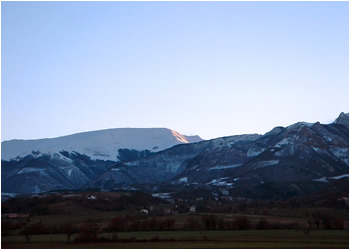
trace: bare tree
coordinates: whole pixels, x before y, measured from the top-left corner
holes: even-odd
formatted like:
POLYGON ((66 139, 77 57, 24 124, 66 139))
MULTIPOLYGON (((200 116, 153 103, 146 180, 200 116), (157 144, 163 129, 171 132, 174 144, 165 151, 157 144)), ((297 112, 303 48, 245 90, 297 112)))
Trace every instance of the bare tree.
POLYGON ((72 235, 76 230, 72 224, 67 223, 67 224, 62 225, 61 229, 63 233, 65 233, 67 236, 67 241, 70 242, 70 239, 72 235))

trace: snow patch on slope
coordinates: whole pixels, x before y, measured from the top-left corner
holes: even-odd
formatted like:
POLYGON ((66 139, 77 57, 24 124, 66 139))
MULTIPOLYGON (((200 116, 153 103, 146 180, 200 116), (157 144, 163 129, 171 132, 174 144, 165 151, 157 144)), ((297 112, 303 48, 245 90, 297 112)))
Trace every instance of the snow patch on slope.
POLYGON ((267 161, 262 161, 255 163, 255 166, 258 167, 265 167, 275 165, 279 163, 279 160, 269 160, 267 161))
POLYGON ((349 153, 349 149, 347 148, 336 147, 332 147, 329 149, 332 153, 332 154, 339 158, 344 157, 348 157, 349 153))
POLYGON ((178 181, 182 183, 187 183, 188 182, 188 178, 187 177, 183 177, 178 180, 178 181))
POLYGON ((348 178, 349 176, 349 174, 345 174, 343 175, 331 177, 329 177, 329 179, 333 179, 337 180, 343 178, 348 178))
POLYGON ((249 157, 254 157, 260 154, 266 150, 265 148, 259 149, 254 149, 252 148, 248 150, 247 155, 249 157))
POLYGON ((208 169, 209 171, 214 170, 219 170, 224 169, 235 168, 240 166, 243 164, 231 164, 233 165, 228 165, 220 166, 222 165, 218 166, 212 167, 208 169))
POLYGON ((320 177, 322 178, 314 179, 311 181, 316 181, 321 182, 328 183, 327 177, 320 177))
POLYGON ((317 179, 313 179, 312 181, 316 181, 321 182, 328 183, 328 180, 331 179, 336 180, 344 178, 348 178, 349 176, 349 174, 344 174, 339 176, 327 177, 325 176, 317 179))
POLYGON ((17 174, 30 173, 36 172, 40 172, 40 174, 46 174, 46 170, 42 168, 34 168, 26 167, 28 168, 24 168, 17 172, 17 174))
POLYGON ((291 125, 285 128, 289 129, 287 130, 292 130, 299 131, 304 127, 310 127, 315 123, 302 122, 298 122, 296 123, 291 125))
POLYGON ((230 177, 220 177, 222 178, 214 179, 211 181, 207 183, 207 185, 222 186, 231 186, 234 184, 232 183, 228 183, 226 180, 230 177))

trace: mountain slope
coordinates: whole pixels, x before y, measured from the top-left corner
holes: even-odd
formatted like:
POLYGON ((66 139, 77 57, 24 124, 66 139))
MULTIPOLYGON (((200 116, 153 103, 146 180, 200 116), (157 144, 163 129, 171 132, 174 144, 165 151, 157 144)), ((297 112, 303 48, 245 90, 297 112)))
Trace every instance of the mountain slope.
MULTIPOLYGON (((343 178, 348 178, 349 168, 349 114, 341 113, 334 123, 327 124, 299 122, 287 127, 276 127, 264 135, 253 134, 232 136, 190 143, 199 139, 195 137, 186 137, 172 130, 156 129, 157 134, 147 133, 153 129, 146 129, 146 135, 142 136, 135 133, 129 133, 131 140, 121 136, 117 140, 109 130, 98 133, 92 132, 73 135, 70 143, 64 144, 64 137, 45 147, 41 145, 43 152, 17 149, 28 154, 9 161, 2 161, 2 192, 13 193, 36 193, 56 189, 95 188, 107 191, 122 188, 139 188, 153 192, 165 192, 170 189, 175 193, 183 192, 191 195, 187 190, 200 189, 210 190, 207 195, 215 197, 221 192, 237 197, 258 198, 283 198, 315 192, 343 178), (173 147, 158 151, 170 143, 173 147), (60 150, 65 144, 67 150, 60 150), (86 139, 78 139, 83 135, 86 139)), ((10 153, 16 151, 11 147, 10 153)))
POLYGON ((123 148, 139 150, 148 150, 152 152, 160 151, 178 144, 200 141, 201 137, 195 136, 187 137, 182 135, 176 131, 164 128, 119 128, 115 129, 111 129, 88 132, 81 133, 49 139, 29 140, 12 140, 2 142, 2 154, 1 159, 6 161, 20 157, 24 157, 38 151, 43 154, 53 155, 62 151, 75 152, 89 156, 92 160, 104 160, 117 161, 118 150, 123 148))
MULTIPOLYGON (((118 186, 128 185, 141 183, 154 184, 159 184, 180 175, 191 165, 198 155, 209 153, 211 149, 225 144, 230 145, 242 141, 253 141, 260 137, 260 135, 254 134, 252 135, 241 135, 216 139, 189 144, 178 145, 171 148, 134 161, 129 162, 119 163, 92 182, 87 186, 92 187, 99 187, 105 189, 111 188, 118 186)), ((222 159, 218 159, 220 162, 222 159)))
POLYGON ((312 180, 324 177, 342 176, 348 174, 349 135, 348 125, 350 116, 342 113, 334 123, 326 125, 318 123, 311 124, 299 122, 288 127, 276 127, 264 135, 249 135, 225 137, 186 145, 180 145, 135 161, 118 164, 88 184, 89 187, 96 187, 107 190, 124 186, 140 184, 177 185, 181 188, 186 185, 209 186, 216 188, 230 188, 232 194, 238 195, 244 193, 251 195, 260 190, 271 189, 271 183, 280 191, 284 190, 290 194, 304 193, 318 188, 320 183, 312 180))
POLYGON ((198 136, 186 137, 173 130, 161 128, 138 129, 126 128, 121 128, 81 133, 72 135, 49 139, 31 140, 16 140, 6 141, 2 143, 2 159, 1 184, 3 193, 37 193, 61 189, 76 189, 81 187, 101 174, 120 161, 142 158, 152 153, 178 144, 189 143, 189 141, 199 141, 202 139, 198 136))

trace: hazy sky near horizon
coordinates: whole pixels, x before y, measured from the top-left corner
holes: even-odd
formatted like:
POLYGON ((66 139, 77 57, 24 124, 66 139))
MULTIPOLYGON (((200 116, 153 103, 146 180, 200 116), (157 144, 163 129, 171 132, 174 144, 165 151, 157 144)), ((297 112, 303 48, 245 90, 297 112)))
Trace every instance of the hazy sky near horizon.
POLYGON ((188 135, 198 134, 205 139, 244 133, 265 133, 277 125, 286 126, 299 121, 330 123, 342 112, 349 112, 349 23, 348 2, 1 2, 1 8, 1 86, 1 140, 18 139, 32 139, 61 136, 84 131, 123 127, 166 127, 188 135))

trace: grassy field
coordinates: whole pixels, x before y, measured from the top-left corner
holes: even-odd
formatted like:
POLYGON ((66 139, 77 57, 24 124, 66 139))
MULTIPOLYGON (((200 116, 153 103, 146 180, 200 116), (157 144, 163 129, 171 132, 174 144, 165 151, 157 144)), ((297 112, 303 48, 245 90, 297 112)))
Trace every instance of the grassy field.
MULTIPOLYGON (((80 213, 64 215, 63 214, 49 215, 39 215, 31 217, 31 223, 39 222, 43 222, 47 226, 57 225, 61 225, 67 223, 78 225, 84 223, 88 223, 92 221, 97 223, 104 227, 106 227, 114 217, 126 214, 126 212, 118 212, 96 211, 92 210, 90 211, 85 211, 80 213)), ((306 223, 304 218, 292 217, 285 216, 261 215, 237 214, 209 213, 215 215, 219 218, 232 220, 240 216, 246 216, 252 223, 257 222, 262 219, 265 219, 271 222, 277 221, 283 223, 295 223, 297 220, 301 223, 306 223)), ((182 213, 184 214, 170 215, 165 218, 170 218, 176 220, 175 228, 179 230, 183 228, 189 215, 193 215, 200 219, 202 215, 205 215, 206 213, 197 214, 189 213, 182 213)))
MULTIPOLYGON (((349 249, 349 232, 344 230, 326 230, 312 231, 306 236, 303 231, 287 230, 266 230, 262 231, 256 230, 249 230, 247 231, 188 231, 130 232, 118 233, 118 239, 126 239, 135 238, 135 240, 149 240, 146 242, 117 242, 81 244, 73 243, 68 243, 65 234, 43 235, 35 235, 31 236, 30 243, 26 243, 25 237, 17 235, 11 236, 3 236, 1 248, 344 248, 349 249), (154 242, 155 237, 159 238, 160 242, 154 242), (167 239, 176 239, 176 241, 164 241, 167 239)), ((101 236, 108 238, 113 234, 101 234, 101 236)), ((71 238, 74 239, 75 235, 71 238)))
POLYGON ((239 248, 344 248, 349 249, 349 236, 348 227, 348 207, 289 207, 284 203, 259 204, 241 203, 233 203, 231 208, 223 212, 220 206, 213 201, 208 201, 208 210, 193 212, 183 209, 184 204, 166 204, 154 202, 152 197, 148 197, 152 202, 144 201, 144 195, 137 194, 117 199, 118 194, 110 193, 99 193, 99 201, 90 200, 86 199, 85 194, 77 195, 32 197, 12 201, 2 204, 2 209, 8 213, 30 214, 30 217, 20 218, 5 218, 2 222, 2 229, 1 248, 8 248, 102 248, 239 248), (143 206, 138 205, 141 199, 149 208, 149 215, 139 214, 143 206), (62 232, 75 232, 68 243, 67 235, 62 232), (108 233, 114 231, 124 231, 116 233, 108 233), (29 235, 29 242, 24 234, 29 235), (184 231, 191 229, 197 231, 184 231), (90 241, 95 243, 86 243, 90 241))

